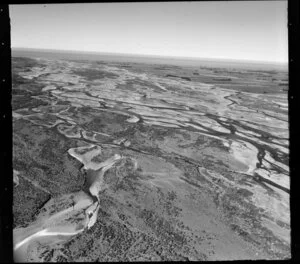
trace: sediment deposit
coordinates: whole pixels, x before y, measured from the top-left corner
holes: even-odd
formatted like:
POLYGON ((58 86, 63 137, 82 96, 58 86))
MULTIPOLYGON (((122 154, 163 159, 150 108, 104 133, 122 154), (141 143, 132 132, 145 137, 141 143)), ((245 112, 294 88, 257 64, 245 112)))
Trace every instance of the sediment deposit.
POLYGON ((281 71, 259 71, 255 74, 251 70, 201 67, 188 67, 162 66, 132 63, 129 69, 124 63, 20 58, 13 58, 13 137, 14 195, 14 240, 16 261, 97 261, 274 259, 290 258, 289 169, 289 145, 287 95, 277 83, 288 74, 281 71), (262 73, 265 80, 259 79, 262 73))

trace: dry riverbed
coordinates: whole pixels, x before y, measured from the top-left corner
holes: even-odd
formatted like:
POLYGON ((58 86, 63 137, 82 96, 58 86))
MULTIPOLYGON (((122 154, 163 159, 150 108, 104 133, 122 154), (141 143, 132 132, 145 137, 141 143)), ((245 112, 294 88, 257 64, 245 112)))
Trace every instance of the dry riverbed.
POLYGON ((16 261, 96 261, 201 260, 274 259, 286 259, 290 257, 289 166, 289 147, 287 110, 287 96, 279 82, 287 77, 287 73, 280 70, 254 72, 246 69, 236 69, 121 63, 23 58, 13 58, 13 115, 14 245, 16 261))

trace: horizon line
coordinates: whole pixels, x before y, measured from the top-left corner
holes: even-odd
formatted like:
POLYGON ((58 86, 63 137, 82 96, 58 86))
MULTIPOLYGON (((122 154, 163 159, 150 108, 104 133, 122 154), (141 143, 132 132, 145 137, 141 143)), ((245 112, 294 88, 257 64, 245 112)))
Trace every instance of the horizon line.
POLYGON ((257 60, 241 59, 221 58, 217 58, 191 57, 177 56, 150 54, 128 53, 113 52, 93 51, 78 50, 58 49, 39 48, 17 47, 11 47, 12 50, 25 50, 46 51, 62 52, 77 53, 99 54, 106 55, 111 55, 127 57, 133 56, 140 57, 164 58, 168 59, 187 60, 191 60, 198 61, 203 60, 214 61, 218 60, 222 61, 241 62, 246 62, 256 64, 254 63, 263 64, 271 64, 284 65, 288 65, 288 60, 287 62, 277 61, 263 61, 257 60))

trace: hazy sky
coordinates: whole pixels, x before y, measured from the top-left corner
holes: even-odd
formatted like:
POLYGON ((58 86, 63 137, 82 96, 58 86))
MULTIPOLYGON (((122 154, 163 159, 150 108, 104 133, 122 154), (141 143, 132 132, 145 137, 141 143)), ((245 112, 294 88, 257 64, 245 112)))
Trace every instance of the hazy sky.
POLYGON ((145 54, 155 55, 209 58, 221 58, 284 62, 288 62, 287 1, 230 1, 226 2, 162 2, 80 4, 10 5, 12 47, 18 47, 56 49, 145 54))

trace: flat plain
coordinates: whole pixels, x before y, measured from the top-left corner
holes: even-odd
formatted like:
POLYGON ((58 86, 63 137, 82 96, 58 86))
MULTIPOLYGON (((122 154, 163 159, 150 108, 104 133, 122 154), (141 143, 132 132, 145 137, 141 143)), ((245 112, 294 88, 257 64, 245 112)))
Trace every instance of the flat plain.
POLYGON ((13 158, 14 201, 13 205, 15 261, 68 261, 121 261, 283 259, 290 258, 289 156, 288 105, 287 97, 288 72, 280 69, 256 69, 244 67, 168 65, 164 64, 73 59, 12 57, 13 158))

